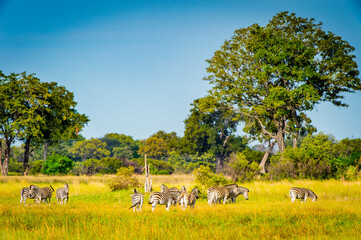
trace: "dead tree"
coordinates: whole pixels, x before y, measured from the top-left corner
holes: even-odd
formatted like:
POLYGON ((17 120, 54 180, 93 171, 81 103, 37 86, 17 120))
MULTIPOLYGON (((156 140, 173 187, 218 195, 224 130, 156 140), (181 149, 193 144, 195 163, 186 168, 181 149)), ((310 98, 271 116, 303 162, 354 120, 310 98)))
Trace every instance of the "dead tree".
POLYGON ((144 169, 145 175, 145 192, 151 192, 152 190, 152 181, 150 173, 150 166, 151 165, 147 164, 147 156, 145 153, 145 165, 144 169))

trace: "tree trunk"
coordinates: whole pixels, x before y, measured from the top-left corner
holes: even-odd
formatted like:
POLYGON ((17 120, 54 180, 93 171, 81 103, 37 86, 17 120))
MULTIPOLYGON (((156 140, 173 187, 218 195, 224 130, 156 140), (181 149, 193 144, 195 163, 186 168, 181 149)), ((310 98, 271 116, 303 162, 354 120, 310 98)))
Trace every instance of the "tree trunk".
POLYGON ((224 164, 224 156, 221 154, 216 154, 216 173, 220 173, 223 168, 224 164))
POLYGON ((27 175, 29 171, 29 164, 30 148, 31 138, 27 138, 25 144, 24 154, 23 167, 24 171, 23 175, 26 176, 27 176, 27 175))
POLYGON ((298 138, 299 134, 300 133, 296 132, 292 140, 292 144, 293 148, 296 148, 298 143, 298 138))
POLYGON ((285 149, 284 134, 282 129, 279 129, 277 134, 276 139, 280 154, 281 152, 282 154, 285 149))
POLYGON ((4 151, 4 158, 3 163, 2 161, 0 165, 1 169, 1 172, 2 176, 7 176, 8 174, 8 167, 10 155, 11 149, 11 139, 9 142, 7 139, 6 144, 4 151))
POLYGON ((44 144, 44 150, 43 157, 43 161, 46 161, 47 157, 48 150, 49 146, 49 140, 46 140, 44 144))
POLYGON ((266 173, 265 169, 265 165, 267 160, 269 156, 272 151, 275 144, 275 142, 271 142, 273 143, 270 143, 269 148, 265 153, 260 164, 260 173, 264 174, 266 173))
POLYGON ((145 192, 151 192, 152 190, 152 180, 150 174, 150 166, 151 165, 147 164, 147 156, 145 153, 145 165, 144 169, 145 173, 145 184, 144 189, 145 187, 145 192))

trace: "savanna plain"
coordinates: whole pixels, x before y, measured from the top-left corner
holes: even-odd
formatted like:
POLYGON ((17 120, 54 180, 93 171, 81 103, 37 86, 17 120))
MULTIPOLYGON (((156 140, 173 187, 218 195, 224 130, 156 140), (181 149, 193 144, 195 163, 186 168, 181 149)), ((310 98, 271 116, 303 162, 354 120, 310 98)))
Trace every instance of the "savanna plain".
MULTIPOLYGON (((130 209, 132 192, 128 190, 111 192, 107 184, 112 176, 75 177, 71 176, 57 177, 29 177, 0 177, 0 239, 361 239, 361 182, 332 180, 319 181, 303 180, 271 182, 258 181, 241 184, 249 189, 249 200, 245 200, 243 196, 239 196, 235 204, 209 206, 206 199, 198 199, 194 210, 189 208, 183 211, 180 206, 173 206, 167 212, 164 205, 158 205, 153 213, 148 202, 149 195, 145 194, 145 201, 142 212, 135 213, 130 209), (62 187, 65 183, 69 183, 70 193, 68 205, 57 205, 54 192, 51 204, 34 204, 34 200, 28 198, 25 205, 20 203, 20 188, 33 184, 43 187, 51 185, 56 189, 62 187), (318 201, 302 203, 298 199, 293 203, 285 197, 292 186, 311 188, 318 196, 318 201)), ((176 187, 180 189, 184 184, 189 192, 195 184, 192 175, 173 175, 169 176, 153 176, 153 182, 154 190, 159 192, 161 184, 165 184, 169 187, 176 187)), ((144 182, 142 176, 139 176, 140 181, 144 182)))

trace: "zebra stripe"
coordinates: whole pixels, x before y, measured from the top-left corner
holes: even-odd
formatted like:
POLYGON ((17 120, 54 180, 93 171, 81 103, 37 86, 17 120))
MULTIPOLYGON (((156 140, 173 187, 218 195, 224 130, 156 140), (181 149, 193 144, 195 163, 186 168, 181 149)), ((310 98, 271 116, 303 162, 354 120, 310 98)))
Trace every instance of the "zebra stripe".
POLYGON ((236 184, 232 184, 230 185, 226 185, 225 188, 227 188, 229 192, 229 197, 228 197, 231 203, 235 203, 237 197, 242 194, 247 201, 249 199, 248 194, 249 190, 246 188, 242 187, 238 187, 238 185, 236 184))
POLYGON ((199 190, 196 188, 194 188, 191 192, 191 193, 182 192, 181 197, 180 195, 179 201, 182 207, 182 210, 185 210, 188 205, 189 205, 191 209, 193 205, 193 210, 195 205, 196 199, 200 198, 199 197, 199 190))
POLYGON ((148 203, 152 205, 152 212, 153 212, 157 204, 164 205, 166 205, 166 210, 169 211, 169 208, 172 202, 172 198, 170 195, 170 191, 166 186, 162 184, 161 188, 161 192, 153 192, 150 196, 148 202, 148 203))
MULTIPOLYGON (((39 188, 35 198, 35 201, 38 203, 44 202, 42 203, 48 202, 50 205, 50 202, 52 194, 54 191, 53 187, 50 184, 50 187, 39 188)), ((30 192, 32 192, 32 190, 30 187, 30 192)))
POLYGON ((129 208, 133 208, 133 210, 135 213, 137 208, 137 211, 141 211, 142 206, 144 201, 144 198, 142 194, 140 193, 135 189, 133 191, 132 200, 131 198, 132 204, 133 205, 129 208))
POLYGON ((290 189, 289 194, 292 203, 297 199, 301 199, 301 203, 303 203, 303 200, 306 204, 306 199, 308 198, 312 199, 313 202, 317 201, 317 196, 314 192, 309 189, 303 188, 294 187, 290 189))
POLYGON ((66 185, 65 183, 64 188, 61 188, 57 189, 56 194, 56 196, 58 204, 66 204, 69 198, 69 187, 67 183, 66 185), (65 203, 64 201, 65 199, 65 203))
POLYGON ((207 190, 208 200, 209 205, 213 205, 211 204, 216 203, 218 202, 221 203, 222 198, 223 200, 223 204, 225 204, 229 196, 229 192, 227 188, 220 186, 216 187, 211 187, 207 190))
POLYGON ((178 202, 179 204, 178 198, 180 197, 181 193, 181 191, 175 187, 173 187, 169 189, 171 198, 172 198, 172 203, 175 207, 177 204, 178 202))
POLYGON ((32 184, 29 188, 27 187, 22 188, 20 192, 21 197, 20 204, 23 203, 25 204, 26 203, 26 199, 28 198, 30 199, 34 199, 37 192, 37 189, 40 187, 33 185, 32 184), (31 194, 30 192, 30 188, 34 188, 33 192, 31 194))

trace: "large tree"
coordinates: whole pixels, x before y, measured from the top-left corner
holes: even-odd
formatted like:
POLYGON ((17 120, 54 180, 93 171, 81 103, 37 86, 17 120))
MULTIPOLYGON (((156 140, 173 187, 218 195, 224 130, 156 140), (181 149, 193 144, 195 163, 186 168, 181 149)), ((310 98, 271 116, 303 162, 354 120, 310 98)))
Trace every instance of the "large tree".
POLYGON ((0 79, 0 134, 5 140, 4 160, 1 165, 3 175, 7 175, 7 167, 10 150, 10 145, 16 140, 24 141, 24 174, 28 173, 29 167, 28 161, 31 150, 31 146, 36 146, 45 140, 47 143, 51 140, 56 140, 74 138, 77 133, 89 120, 84 114, 80 114, 75 110, 76 103, 73 99, 73 93, 69 92, 63 86, 59 86, 54 82, 42 82, 33 74, 28 74, 24 73, 6 75, 1 72, 0 79))
POLYGON ((191 113, 185 121, 185 129, 183 141, 186 152, 193 154, 198 154, 209 153, 214 154, 216 161, 216 171, 218 172, 223 168, 226 156, 230 153, 231 149, 229 147, 230 138, 234 140, 235 136, 231 134, 234 133, 239 122, 239 115, 233 112, 229 106, 225 104, 221 104, 211 97, 207 97, 195 100, 192 105, 191 113))
POLYGON ((331 32, 326 32, 321 29, 322 23, 315 23, 314 19, 301 18, 287 12, 280 12, 264 27, 257 24, 236 30, 232 38, 224 43, 220 50, 216 51, 213 57, 206 61, 210 64, 207 68, 208 76, 204 78, 211 83, 213 88, 209 92, 212 97, 221 103, 231 105, 234 112, 241 114, 245 123, 244 131, 267 141, 276 142, 281 153, 285 148, 285 136, 291 136, 296 147, 298 135, 303 132, 312 132, 316 130, 311 124, 311 120, 307 115, 317 104, 326 101, 342 107, 348 106, 343 100, 343 94, 361 89, 361 85, 355 57, 352 53, 354 49, 349 43, 331 32))

